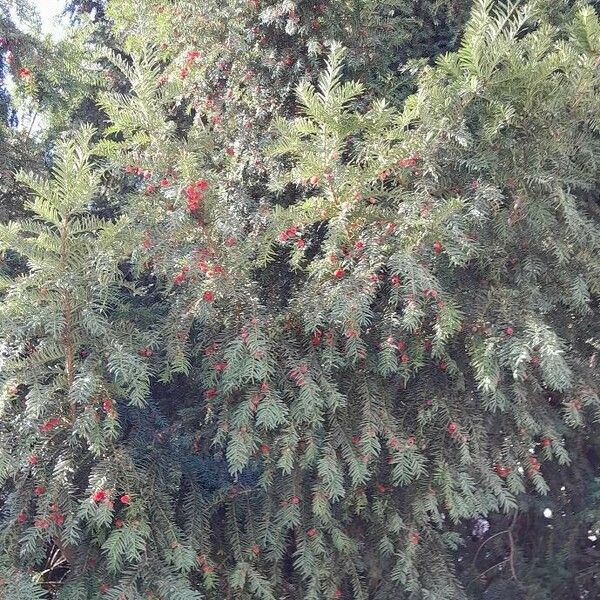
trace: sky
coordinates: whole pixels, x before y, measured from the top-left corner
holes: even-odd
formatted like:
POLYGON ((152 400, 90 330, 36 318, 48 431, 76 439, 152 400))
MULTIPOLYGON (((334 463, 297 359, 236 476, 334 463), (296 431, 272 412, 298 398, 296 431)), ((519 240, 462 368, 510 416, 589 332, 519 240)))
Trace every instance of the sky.
POLYGON ((56 34, 57 31, 61 29, 55 22, 56 17, 60 14, 63 9, 65 4, 64 0, 33 0, 32 2, 36 7, 41 17, 43 31, 46 33, 56 34))

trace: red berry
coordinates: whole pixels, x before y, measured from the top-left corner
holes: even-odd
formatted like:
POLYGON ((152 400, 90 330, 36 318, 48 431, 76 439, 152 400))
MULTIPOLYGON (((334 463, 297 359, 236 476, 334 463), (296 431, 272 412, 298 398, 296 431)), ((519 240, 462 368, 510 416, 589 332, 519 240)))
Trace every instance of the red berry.
POLYGON ((254 543, 253 543, 251 547, 251 550, 254 555, 257 556, 260 554, 260 548, 258 544, 254 543))
POLYGON ((226 150, 226 154, 229 156, 234 156, 235 154, 235 149, 232 145, 228 146, 226 150))
POLYGON ((445 371, 447 369, 448 365, 446 361, 440 361, 438 364, 438 366, 440 369, 445 371))
POLYGON ((433 243, 433 249, 435 253, 435 254, 439 255, 442 251, 443 247, 441 242, 438 240, 433 243))
POLYGON ((420 536, 418 532, 411 532, 409 535, 409 540, 412 545, 418 545, 420 542, 420 536))
POLYGON ((166 187, 170 185, 170 181, 167 177, 160 179, 160 182, 159 182, 162 187, 166 187))
POLYGON ((507 326, 505 330, 506 335, 511 336, 514 334, 514 330, 512 326, 507 326))
POLYGON ((50 524, 49 524, 48 520, 44 519, 36 519, 34 522, 34 526, 41 529, 48 529, 50 524))
POLYGON ((447 427, 447 429, 450 435, 455 435, 458 430, 458 424, 454 422, 450 422, 447 427))
POLYGON ((265 456, 269 454, 270 452, 270 447, 268 444, 264 443, 260 445, 260 448, 261 454, 265 456))
POLYGON ((401 281, 400 277, 397 275, 393 275, 391 278, 391 282, 393 286, 397 286, 400 285, 401 281))
POLYGON ((64 515, 56 513, 52 515, 51 514, 50 518, 56 525, 61 526, 64 524, 65 519, 64 515))
POLYGON ((298 496, 294 496, 290 499, 290 503, 293 505, 299 505, 301 501, 299 497, 298 496))
POLYGON ((358 445, 361 441, 361 436, 357 435, 353 435, 352 438, 352 443, 356 445, 358 445))
POLYGON ((207 302, 211 302, 214 300, 215 296, 214 292, 210 290, 208 290, 203 293, 203 300, 207 302))
POLYGON ((505 478, 511 473, 510 469, 506 467, 496 463, 495 467, 494 467, 497 473, 500 477, 505 478))
POLYGON ((180 284, 184 282, 186 278, 186 273, 185 271, 181 271, 175 275, 173 279, 173 280, 175 284, 180 284))
POLYGON ((406 354, 402 354, 400 359, 403 364, 408 363, 410 359, 408 354, 404 353, 406 354))
POLYGON ((131 500, 130 496, 129 494, 125 494, 120 497, 120 502, 125 505, 129 505, 131 500))
POLYGON ((205 396, 207 400, 214 399, 217 395, 217 390, 213 388, 209 388, 205 393, 205 396))
POLYGON ((334 276, 338 279, 339 279, 343 278, 345 274, 345 270, 343 268, 339 268, 334 271, 334 276))
POLYGON ((42 485, 38 485, 34 487, 33 491, 34 495, 39 497, 40 496, 44 494, 46 490, 44 486, 42 485))
POLYGON ((32 455, 28 457, 28 462, 30 465, 34 465, 38 464, 39 459, 38 458, 36 455, 32 455))
POLYGON ((121 518, 117 518, 115 521, 115 527, 120 528, 121 528, 124 526, 124 522, 121 518))
POLYGON ((23 524, 26 522, 27 518, 27 517, 26 513, 22 512, 18 514, 17 518, 17 522, 22 525, 23 524))
POLYGON ((187 53, 186 57, 186 61, 189 65, 190 64, 194 62, 201 56, 201 52, 197 50, 191 50, 187 53))
POLYGON ((385 485, 380 483, 380 484, 377 485, 377 488, 378 492, 383 493, 385 493, 387 489, 385 485))
POLYGON ((185 79, 188 75, 189 73, 189 69, 186 67, 184 67, 180 69, 180 77, 181 79, 185 79))
POLYGON ((112 401, 109 399, 107 399, 103 401, 102 407, 104 411, 108 413, 109 412, 113 409, 112 401))
POLYGON ((548 447, 551 446, 552 442, 552 440, 548 438, 546 438, 542 440, 542 444, 544 447, 548 447))
POLYGON ((52 417, 39 427, 39 428, 41 432, 45 432, 49 431, 54 428, 60 424, 60 419, 56 417, 52 417))
POLYGON ((31 73, 30 69, 26 67, 23 67, 19 69, 18 74, 20 78, 27 81, 31 79, 31 73))
POLYGON ((106 499, 107 497, 107 493, 106 491, 101 489, 93 493, 92 500, 97 503, 98 503, 106 499))
POLYGON ((317 536, 318 533, 316 528, 312 527, 307 532, 308 537, 312 538, 317 536))

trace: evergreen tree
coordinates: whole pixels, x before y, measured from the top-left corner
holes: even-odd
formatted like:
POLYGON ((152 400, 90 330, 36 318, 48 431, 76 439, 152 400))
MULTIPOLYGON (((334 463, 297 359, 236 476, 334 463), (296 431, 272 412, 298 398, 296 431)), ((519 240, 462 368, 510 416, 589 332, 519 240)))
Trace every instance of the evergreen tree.
POLYGON ((544 598, 573 589, 598 595, 594 564, 585 557, 580 534, 595 520, 598 400, 598 300, 600 277, 597 189, 600 22, 591 7, 476 2, 457 49, 468 4, 353 2, 174 2, 111 0, 106 9, 119 50, 105 53, 127 85, 100 95, 100 107, 110 121, 100 142, 88 126, 57 144, 50 180, 22 173, 17 178, 33 192, 26 208, 32 214, 0 228, 0 249, 27 259, 27 273, 2 280, 0 470, 5 500, 0 525, 0 588, 7 598, 118 599, 381 599, 544 598), (558 512, 570 512, 561 531, 575 555, 560 555, 541 522, 526 524, 542 498, 558 512), (126 175, 118 210, 101 219, 95 209, 107 177, 120 182, 126 175), (581 503, 566 501, 565 488, 583 490, 581 503), (577 583, 567 569, 583 569, 577 583))

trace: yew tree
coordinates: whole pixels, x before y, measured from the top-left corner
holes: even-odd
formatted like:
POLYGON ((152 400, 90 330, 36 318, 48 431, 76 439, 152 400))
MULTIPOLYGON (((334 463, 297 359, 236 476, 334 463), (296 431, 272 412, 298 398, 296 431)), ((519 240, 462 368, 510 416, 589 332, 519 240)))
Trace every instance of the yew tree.
POLYGON ((24 274, 3 278, 0 311, 1 443, 0 587, 8 598, 112 599, 381 599, 546 598, 577 585, 578 592, 599 593, 584 535, 595 520, 598 400, 598 297, 600 286, 598 207, 600 22, 590 4, 520 3, 330 2, 110 0, 101 13, 112 25, 111 48, 92 49, 115 85, 97 97, 106 120, 101 133, 85 126, 56 145, 51 178, 17 175, 32 192, 25 207, 31 215, 0 228, 0 250, 28 261, 24 274), (573 562, 554 551, 546 528, 534 520, 542 499, 570 516, 562 530, 573 562), (118 204, 101 217, 95 207, 108 181, 119 182, 118 204), (559 568, 582 570, 579 577, 540 574, 559 568), (566 493, 587 499, 581 507, 566 493))

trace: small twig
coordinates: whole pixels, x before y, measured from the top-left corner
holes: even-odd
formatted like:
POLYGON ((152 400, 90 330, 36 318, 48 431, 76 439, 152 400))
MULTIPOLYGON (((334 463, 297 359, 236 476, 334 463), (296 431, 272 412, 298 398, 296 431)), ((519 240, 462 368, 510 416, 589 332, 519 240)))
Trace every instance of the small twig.
POLYGON ((495 534, 494 534, 483 541, 477 550, 472 562, 473 568, 481 551, 486 544, 493 539, 499 536, 506 534, 508 535, 509 549, 509 554, 508 558, 481 573, 478 577, 482 576, 490 570, 504 563, 508 562, 510 566, 512 578, 520 585, 522 585, 517 576, 514 559, 515 551, 515 546, 513 533, 513 529, 516 523, 518 511, 515 511, 510 524, 508 528, 495 534))
POLYGON ((473 566, 475 566, 475 564, 480 552, 487 543, 493 539, 501 535, 509 533, 509 528, 505 530, 501 531, 489 537, 481 543, 481 544, 477 550, 472 562, 473 566))
POLYGON ((509 535, 510 552, 509 557, 509 562, 511 570, 512 576, 516 582, 520 584, 520 582, 516 574, 515 566, 514 561, 514 541, 512 531, 509 531, 508 535, 509 535))
POLYGON ((35 111, 31 119, 30 125, 27 132, 27 137, 29 138, 31 135, 32 129, 38 115, 38 113, 39 112, 35 111))
POLYGON ((508 559, 505 559, 490 567, 479 574, 469 582, 469 584, 485 576, 485 574, 494 569, 500 567, 506 563, 508 559))

